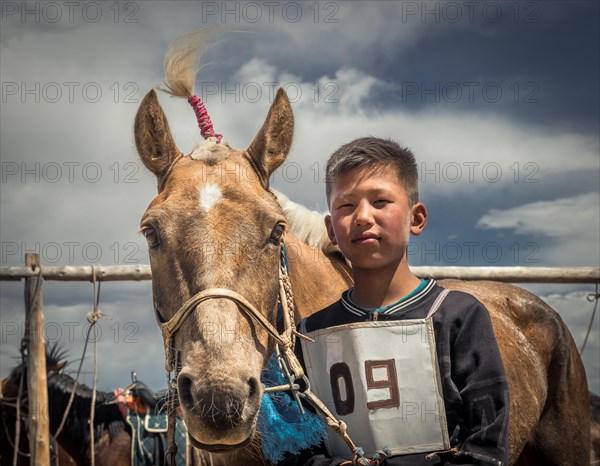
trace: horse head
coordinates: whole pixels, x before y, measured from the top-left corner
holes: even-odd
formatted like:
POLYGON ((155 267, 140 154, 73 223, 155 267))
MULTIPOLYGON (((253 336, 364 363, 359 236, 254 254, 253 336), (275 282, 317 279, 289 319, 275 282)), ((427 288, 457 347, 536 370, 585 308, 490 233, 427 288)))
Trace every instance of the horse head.
POLYGON ((239 299, 244 299, 269 322, 275 326, 279 285, 278 278, 282 239, 287 228, 284 211, 269 188, 269 176, 285 159, 290 149, 293 133, 293 115, 287 95, 279 89, 263 125, 246 150, 236 150, 213 136, 183 157, 174 140, 156 94, 152 89, 143 99, 135 120, 135 141, 142 162, 157 177, 159 192, 143 215, 140 228, 148 243, 152 278, 154 308, 159 324, 178 321, 166 343, 167 354, 177 354, 176 362, 167 360, 168 369, 176 369, 179 401, 192 443, 197 447, 212 450, 228 450, 246 445, 253 437, 263 392, 260 375, 274 348, 274 341, 264 327, 256 324, 255 319, 240 310, 239 299), (236 300, 216 294, 189 305, 189 300, 206 290, 234 290, 236 300), (187 309, 183 316, 179 310, 187 309))

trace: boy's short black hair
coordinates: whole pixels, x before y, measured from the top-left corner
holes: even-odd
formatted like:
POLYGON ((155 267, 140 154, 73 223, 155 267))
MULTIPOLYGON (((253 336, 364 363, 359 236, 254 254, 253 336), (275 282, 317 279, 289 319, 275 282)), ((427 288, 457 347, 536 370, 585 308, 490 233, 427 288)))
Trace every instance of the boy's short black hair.
POLYGON ((363 137, 355 140, 342 146, 330 156, 326 166, 326 192, 328 203, 331 192, 331 186, 339 176, 356 168, 363 168, 372 169, 377 172, 386 168, 391 167, 406 190, 410 207, 418 202, 418 171, 415 158, 410 149, 401 146, 392 140, 372 137, 363 137))

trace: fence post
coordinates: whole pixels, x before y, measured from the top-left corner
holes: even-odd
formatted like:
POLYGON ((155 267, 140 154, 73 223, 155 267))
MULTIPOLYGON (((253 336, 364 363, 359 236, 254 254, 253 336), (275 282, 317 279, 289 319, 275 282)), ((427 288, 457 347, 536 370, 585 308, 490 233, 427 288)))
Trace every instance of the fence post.
MULTIPOLYGON (((49 415, 45 348, 43 331, 44 325, 42 294, 42 276, 33 276, 25 279, 25 309, 26 315, 25 319, 26 325, 25 334, 27 341, 27 351, 29 415, 29 426, 30 464, 37 466, 50 466, 49 441, 49 415)), ((25 258, 25 266, 35 272, 40 271, 39 255, 34 253, 26 253, 25 258)))

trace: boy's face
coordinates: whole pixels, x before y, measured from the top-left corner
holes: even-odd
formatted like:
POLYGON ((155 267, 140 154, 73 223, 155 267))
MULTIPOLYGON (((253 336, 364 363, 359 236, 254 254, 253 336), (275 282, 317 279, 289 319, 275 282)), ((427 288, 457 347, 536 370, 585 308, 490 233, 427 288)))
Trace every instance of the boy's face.
POLYGON ((357 168, 340 176, 332 183, 329 201, 330 214, 325 220, 329 237, 333 243, 338 245, 344 255, 352 264, 355 269, 375 269, 387 266, 397 266, 405 259, 405 254, 410 234, 419 235, 425 226, 427 214, 424 204, 418 203, 409 207, 406 191, 393 170, 389 168, 375 171, 368 168, 357 168))

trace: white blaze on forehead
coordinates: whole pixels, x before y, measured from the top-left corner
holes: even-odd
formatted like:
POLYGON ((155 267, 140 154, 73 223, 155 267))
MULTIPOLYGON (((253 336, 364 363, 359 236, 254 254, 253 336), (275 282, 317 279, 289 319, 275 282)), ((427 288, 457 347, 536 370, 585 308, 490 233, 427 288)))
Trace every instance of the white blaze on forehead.
POLYGON ((199 193, 199 201, 201 208, 207 212, 218 202, 222 199, 222 192, 219 186, 214 184, 206 184, 200 188, 199 193))

